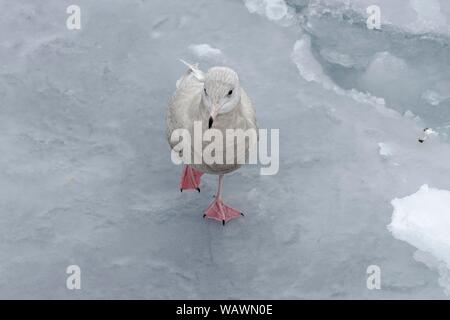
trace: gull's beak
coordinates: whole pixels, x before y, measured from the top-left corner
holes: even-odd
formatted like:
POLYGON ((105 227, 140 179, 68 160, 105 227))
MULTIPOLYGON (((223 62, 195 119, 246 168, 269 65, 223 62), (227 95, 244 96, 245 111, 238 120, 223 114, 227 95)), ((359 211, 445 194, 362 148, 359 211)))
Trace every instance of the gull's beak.
POLYGON ((209 121, 208 128, 210 129, 212 126, 214 120, 212 116, 210 116, 209 121))
POLYGON ((210 114, 208 126, 208 127, 210 130, 212 126, 215 119, 217 115, 219 110, 219 106, 215 106, 214 108, 213 106, 213 110, 210 114))

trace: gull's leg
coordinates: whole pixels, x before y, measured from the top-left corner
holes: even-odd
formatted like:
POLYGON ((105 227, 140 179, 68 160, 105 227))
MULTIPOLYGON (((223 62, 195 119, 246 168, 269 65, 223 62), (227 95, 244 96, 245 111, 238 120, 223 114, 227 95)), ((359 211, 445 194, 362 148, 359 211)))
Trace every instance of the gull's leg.
POLYGON ((203 217, 214 219, 220 221, 222 221, 223 225, 228 221, 234 218, 236 218, 242 215, 243 217, 243 213, 223 203, 222 199, 221 194, 223 179, 223 175, 219 175, 218 189, 214 200, 207 208, 203 217))
POLYGON ((188 165, 184 165, 181 177, 180 184, 180 189, 181 193, 184 189, 196 189, 199 193, 200 191, 200 179, 203 174, 203 172, 194 169, 190 166, 188 165))

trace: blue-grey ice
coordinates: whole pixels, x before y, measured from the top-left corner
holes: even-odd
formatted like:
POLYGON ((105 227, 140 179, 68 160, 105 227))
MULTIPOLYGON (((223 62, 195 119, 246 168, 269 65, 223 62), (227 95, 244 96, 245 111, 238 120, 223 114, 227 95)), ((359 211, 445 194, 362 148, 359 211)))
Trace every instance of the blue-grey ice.
POLYGON ((313 298, 342 299, 445 298, 446 256, 412 229, 401 237, 387 227, 400 209, 410 220, 419 217, 408 209, 408 196, 419 199, 422 185, 446 194, 450 187, 450 3, 445 0, 380 0, 381 30, 366 28, 367 10, 373 0, 266 0, 226 1, 214 0, 142 1, 77 0, 17 1, 0 0, 0 298, 84 299, 97 298, 182 298, 208 299, 231 298, 313 298), (165 134, 166 105, 184 68, 179 59, 198 63, 203 70, 222 62, 237 71, 256 109, 260 128, 280 128, 280 171, 274 176, 261 176, 256 165, 240 169, 225 180, 226 198, 247 215, 224 226, 202 219, 203 210, 211 201, 217 184, 214 176, 203 179, 202 193, 179 193, 178 184, 181 167, 172 164, 165 134), (66 8, 75 3, 81 8, 81 30, 66 29, 66 8), (81 290, 66 289, 66 267, 77 264, 81 270, 81 290), (381 268, 381 290, 368 290, 366 269, 373 264, 381 268), (419 142, 428 127, 436 133, 419 142))

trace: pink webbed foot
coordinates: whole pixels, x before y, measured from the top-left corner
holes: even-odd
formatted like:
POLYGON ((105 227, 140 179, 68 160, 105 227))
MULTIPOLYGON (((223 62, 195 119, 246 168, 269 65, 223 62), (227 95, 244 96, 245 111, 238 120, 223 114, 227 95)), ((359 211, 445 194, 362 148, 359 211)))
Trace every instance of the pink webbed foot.
POLYGON ((203 216, 205 218, 209 218, 217 220, 222 221, 223 225, 230 220, 231 220, 240 216, 244 216, 244 214, 237 210, 223 203, 222 198, 216 197, 215 199, 209 206, 206 210, 203 216))
POLYGON ((199 193, 200 191, 200 179, 203 174, 203 172, 194 169, 190 166, 188 165, 184 165, 180 183, 180 189, 181 193, 184 189, 196 189, 199 193))

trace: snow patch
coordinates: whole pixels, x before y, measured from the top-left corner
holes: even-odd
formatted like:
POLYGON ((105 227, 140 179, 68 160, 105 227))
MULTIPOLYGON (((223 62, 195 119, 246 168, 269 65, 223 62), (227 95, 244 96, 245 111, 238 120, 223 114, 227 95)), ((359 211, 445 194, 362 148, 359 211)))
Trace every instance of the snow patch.
POLYGON ((322 67, 320 63, 316 60, 311 51, 311 38, 307 35, 303 35, 300 39, 295 42, 293 50, 291 57, 294 62, 299 70, 300 74, 305 80, 309 82, 313 81, 322 84, 325 88, 329 89, 335 87, 335 85, 331 79, 325 74, 322 67))
POLYGON ((193 44, 189 46, 189 50, 195 55, 200 58, 216 58, 222 56, 222 54, 221 50, 213 47, 208 44, 193 44))
POLYGON ((450 191, 431 188, 425 184, 415 193, 407 197, 393 199, 391 202, 394 208, 391 222, 387 227, 392 233, 395 238, 409 243, 424 253, 419 253, 415 255, 416 260, 423 262, 428 266, 439 271, 440 275, 440 285, 444 287, 447 294, 450 294, 450 282, 448 277, 450 266, 450 191))
POLYGON ((381 143, 378 143, 379 151, 379 153, 383 158, 387 158, 393 155, 393 151, 392 146, 386 143, 379 142, 381 143))

